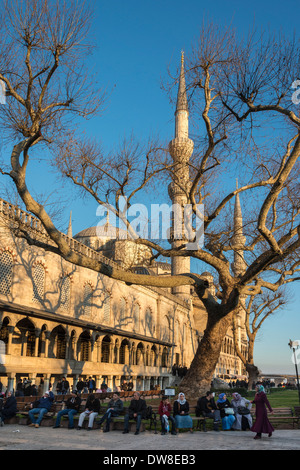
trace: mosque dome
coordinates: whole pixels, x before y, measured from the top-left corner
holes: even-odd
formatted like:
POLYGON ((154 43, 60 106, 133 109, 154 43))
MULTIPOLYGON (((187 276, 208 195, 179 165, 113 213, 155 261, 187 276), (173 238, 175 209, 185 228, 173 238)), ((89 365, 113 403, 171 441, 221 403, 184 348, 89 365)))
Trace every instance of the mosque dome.
POLYGON ((112 240, 114 239, 123 240, 128 238, 128 234, 126 230, 117 228, 108 223, 104 225, 100 226, 96 226, 87 228, 78 233, 74 237, 74 239, 83 239, 91 238, 108 239, 112 240))

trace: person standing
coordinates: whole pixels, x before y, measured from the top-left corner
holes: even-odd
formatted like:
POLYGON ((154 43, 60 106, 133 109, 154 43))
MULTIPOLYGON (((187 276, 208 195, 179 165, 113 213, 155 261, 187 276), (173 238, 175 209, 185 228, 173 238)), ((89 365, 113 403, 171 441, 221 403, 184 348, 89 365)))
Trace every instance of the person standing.
POLYGON ((264 387, 260 383, 256 387, 256 392, 254 400, 251 402, 256 405, 255 416, 255 422, 251 428, 251 431, 256 433, 254 439, 261 439, 262 433, 266 433, 271 438, 274 429, 269 420, 267 416, 267 407, 272 415, 273 414, 273 410, 269 402, 265 393, 264 387))
POLYGON ((66 377, 63 377, 61 383, 61 393, 63 394, 67 394, 69 390, 70 386, 68 380, 66 380, 66 377))

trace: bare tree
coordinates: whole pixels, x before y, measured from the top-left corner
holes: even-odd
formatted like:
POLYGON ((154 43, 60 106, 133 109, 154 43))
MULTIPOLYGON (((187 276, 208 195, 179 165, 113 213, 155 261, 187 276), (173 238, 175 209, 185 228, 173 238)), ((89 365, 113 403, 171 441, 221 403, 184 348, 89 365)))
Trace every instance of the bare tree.
POLYGON ((83 52, 87 51, 84 41, 87 33, 89 16, 85 2, 18 1, 6 2, 1 19, 3 33, 0 58, 0 79, 6 84, 8 105, 0 107, 2 127, 13 146, 9 168, 3 168, 3 173, 11 177, 27 210, 39 218, 47 233, 48 239, 36 240, 23 227, 22 234, 29 242, 55 252, 71 263, 86 267, 131 284, 170 287, 186 284, 193 285, 208 314, 207 326, 192 364, 182 384, 183 389, 195 396, 209 387, 220 353, 223 339, 235 316, 241 296, 256 295, 264 288, 276 292, 281 284, 298 280, 300 239, 299 222, 298 159, 300 148, 299 118, 290 97, 290 85, 300 73, 299 44, 280 37, 274 38, 258 37, 254 34, 244 39, 237 39, 233 30, 219 30, 213 25, 204 25, 188 61, 187 73, 191 112, 196 130, 194 138, 196 150, 191 163, 191 183, 185 191, 196 215, 198 202, 205 202, 205 245, 189 251, 184 243, 175 249, 142 237, 134 237, 135 243, 151 247, 155 257, 189 256, 206 264, 214 274, 219 288, 217 298, 209 293, 207 282, 190 272, 177 276, 143 276, 111 266, 71 249, 43 206, 32 195, 27 186, 26 171, 31 152, 46 146, 60 157, 60 171, 101 204, 112 198, 117 211, 120 194, 133 198, 151 182, 163 175, 168 183, 176 171, 163 146, 151 141, 143 147, 131 141, 123 149, 108 156, 90 142, 82 142, 71 118, 93 116, 101 105, 103 97, 84 76, 83 52), (234 228, 228 220, 232 202, 238 195, 248 200, 243 226, 244 243, 238 244, 234 228), (231 264, 243 252, 244 269, 237 274, 232 271, 231 264), (223 177, 229 174, 243 183, 235 190, 223 177))
POLYGON ((257 336, 265 322, 269 317, 288 304, 288 299, 287 292, 281 289, 276 292, 271 292, 265 291, 258 295, 250 296, 245 302, 241 302, 241 312, 244 319, 245 326, 248 341, 247 344, 247 348, 241 348, 239 341, 239 328, 244 326, 238 324, 237 316, 233 316, 233 334, 235 350, 236 353, 244 365, 248 374, 249 388, 258 381, 259 374, 259 370, 254 361, 254 349, 257 336))

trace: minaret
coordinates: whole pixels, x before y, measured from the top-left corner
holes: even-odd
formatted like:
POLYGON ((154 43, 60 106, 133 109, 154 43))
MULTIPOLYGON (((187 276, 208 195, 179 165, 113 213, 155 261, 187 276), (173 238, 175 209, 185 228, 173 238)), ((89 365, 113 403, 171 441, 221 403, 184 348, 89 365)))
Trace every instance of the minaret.
MULTIPOLYGON (((175 235, 172 239, 172 248, 177 248, 185 243, 183 221, 183 210, 188 201, 187 195, 190 187, 189 161, 194 149, 194 145, 193 141, 189 139, 189 112, 187 98, 184 65, 184 55, 182 52, 181 65, 181 69, 176 109, 175 114, 175 138, 169 143, 169 152, 173 159, 174 163, 173 176, 173 180, 169 187, 169 193, 173 206, 177 205, 181 207, 182 217, 173 219, 172 235, 175 235), (182 238, 176 237, 176 234, 182 234, 182 238)), ((172 275, 176 275, 190 272, 190 257, 172 257, 172 275)), ((182 286, 171 289, 173 293, 185 300, 190 300, 190 286, 182 286)))
MULTIPOLYGON (((234 259, 232 265, 232 272, 235 277, 239 277, 243 275, 247 269, 247 265, 244 258, 244 251, 246 242, 246 238, 243 232, 243 220, 239 194, 237 194, 235 199, 234 218, 234 232, 233 236, 231 240, 231 244, 234 251, 234 259)), ((240 349, 243 341, 244 343, 247 341, 247 337, 245 323, 246 314, 244 308, 246 300, 246 296, 241 294, 240 299, 240 305, 239 310, 237 314, 238 332, 238 340, 240 349)), ((238 188, 238 182, 237 184, 237 190, 238 188)))
MULTIPOLYGON (((232 264, 232 270, 235 277, 241 276, 245 272, 247 267, 246 263, 244 259, 244 251, 246 240, 246 238, 243 233, 243 222, 241 206, 240 201, 239 194, 237 194, 235 199, 234 218, 234 234, 231 240, 231 244, 234 250, 234 260, 232 264)), ((238 188, 238 182, 237 184, 237 190, 238 188)))
POLYGON ((68 237, 71 238, 73 237, 72 232, 72 212, 71 210, 70 215, 69 224, 67 234, 68 237))

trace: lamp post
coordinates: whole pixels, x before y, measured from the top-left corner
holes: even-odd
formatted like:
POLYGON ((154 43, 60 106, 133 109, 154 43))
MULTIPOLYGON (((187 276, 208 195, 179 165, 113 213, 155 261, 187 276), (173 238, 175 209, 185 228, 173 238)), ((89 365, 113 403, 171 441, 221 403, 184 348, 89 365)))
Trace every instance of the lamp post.
POLYGON ((288 343, 291 349, 293 350, 295 367, 296 371, 297 385, 299 400, 299 404, 300 402, 300 389, 298 372, 297 361, 295 352, 297 348, 298 349, 300 345, 300 341, 292 341, 291 339, 289 343, 288 343))

